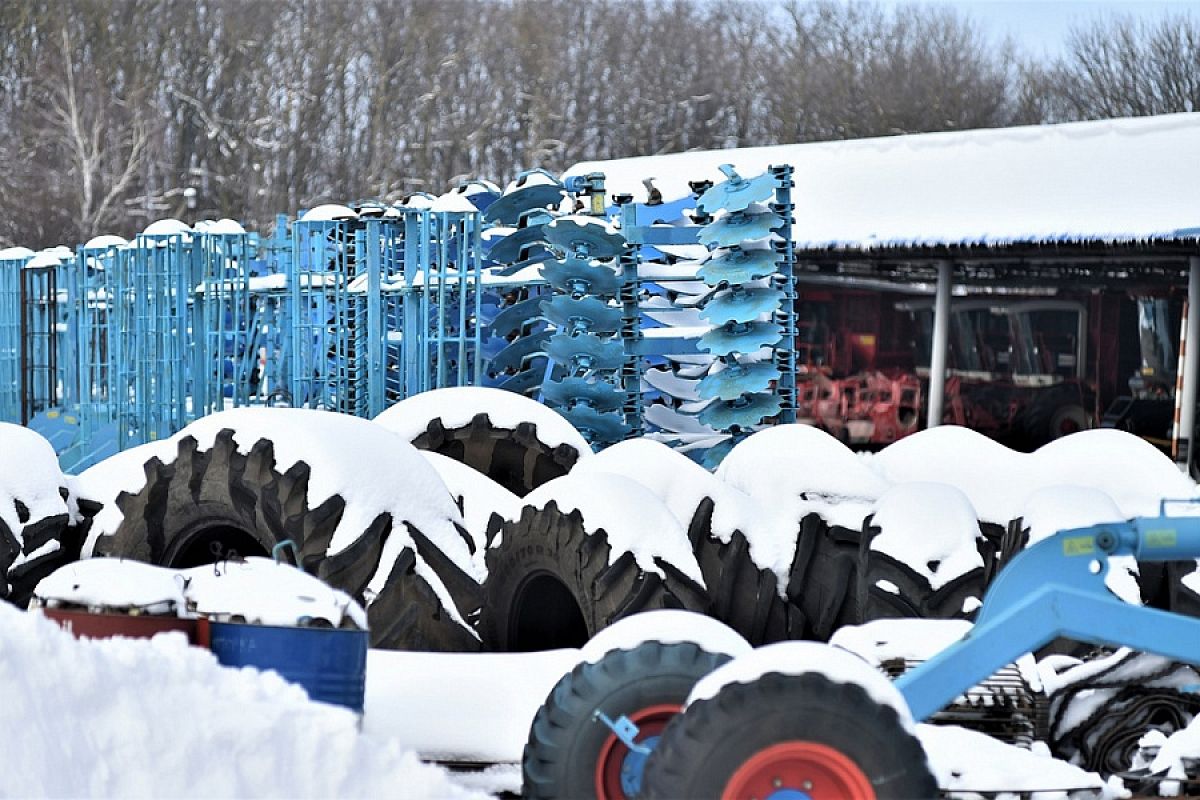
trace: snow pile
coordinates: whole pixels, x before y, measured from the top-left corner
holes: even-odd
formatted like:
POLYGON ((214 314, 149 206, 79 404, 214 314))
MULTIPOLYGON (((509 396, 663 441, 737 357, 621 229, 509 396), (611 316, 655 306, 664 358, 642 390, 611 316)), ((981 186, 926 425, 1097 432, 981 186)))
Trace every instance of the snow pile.
POLYGON ((698 584, 704 586, 702 575, 685 530, 667 507, 649 489, 634 481, 620 475, 602 473, 590 474, 573 472, 543 484, 524 498, 525 505, 543 510, 552 500, 562 513, 580 511, 586 532, 591 533, 604 529, 610 547, 609 564, 614 563, 624 552, 629 552, 643 571, 663 575, 655 560, 660 558, 671 564, 698 584))
POLYGON ((595 663, 614 650, 629 650, 649 641, 667 644, 694 643, 707 652, 737 656, 751 651, 752 647, 741 635, 720 621, 701 613, 675 609, 659 609, 630 615, 599 631, 586 643, 580 652, 581 661, 595 663))
POLYGON ((366 613, 349 595, 290 565, 259 557, 251 557, 239 562, 225 561, 184 570, 184 595, 190 612, 220 621, 240 616, 248 622, 266 625, 296 625, 319 619, 327 621, 334 627, 342 627, 346 618, 360 630, 367 630, 366 613))
POLYGON ((357 218, 358 214, 348 207, 338 204, 321 204, 307 211, 296 221, 301 222, 328 222, 340 220, 352 220, 357 218))
POLYGON ((1029 454, 1016 452, 970 429, 948 425, 922 431, 891 444, 876 455, 862 458, 882 479, 895 483, 911 481, 943 483, 957 488, 967 496, 981 520, 1004 524, 1020 515, 1030 495, 1042 488, 1067 484, 1094 489, 1108 494, 1124 518, 1140 515, 1157 515, 1161 498, 1189 498, 1200 494, 1196 484, 1178 471, 1172 461, 1145 441, 1123 431, 1100 429, 1077 432, 1050 443, 1029 454))
POLYGON ((601 451, 574 468, 573 474, 613 474, 631 478, 651 491, 664 503, 682 527, 688 529, 699 506, 707 497, 713 501, 711 535, 723 543, 729 543, 735 531, 740 531, 748 542, 752 559, 758 567, 772 570, 779 578, 781 585, 785 585, 794 552, 794 536, 773 536, 772 520, 760 512, 758 505, 746 494, 730 486, 690 459, 662 443, 643 438, 622 441, 601 451))
POLYGON ((981 536, 978 521, 970 502, 963 493, 948 485, 914 482, 897 485, 886 492, 872 507, 872 525, 881 531, 871 539, 870 549, 887 555, 908 566, 927 581, 931 589, 936 590, 955 578, 984 565, 975 541, 981 536))
MULTIPOLYGON (((858 530, 869 512, 871 504, 889 488, 889 482, 868 468, 859 457, 831 435, 809 425, 790 424, 776 426, 757 432, 736 445, 723 460, 716 474, 730 486, 745 493, 779 514, 781 523, 790 517, 793 538, 795 522, 809 512, 819 513, 828 523, 858 530)), ((779 530, 779 536, 788 531, 785 527, 779 530)))
POLYGON ((1151 730, 1139 745, 1157 747, 1157 752, 1147 766, 1149 774, 1168 778, 1158 785, 1160 796, 1177 796, 1183 793, 1183 785, 1181 781, 1195 774, 1195 765, 1200 758, 1200 717, 1196 717, 1186 727, 1167 736, 1156 730, 1151 730))
POLYGON ((420 451, 421 455, 435 469, 456 503, 460 504, 464 519, 464 524, 474 543, 475 551, 473 558, 480 570, 486 570, 484 559, 488 527, 494 515, 499 515, 501 520, 519 518, 523 501, 504 487, 476 470, 447 456, 428 451, 420 451))
POLYGON ((135 561, 112 559, 86 559, 62 567, 40 581, 34 590, 33 597, 47 607, 56 607, 64 604, 115 611, 126 611, 136 609, 149 614, 176 614, 184 617, 186 602, 183 591, 187 579, 178 572, 135 561))
POLYGON ((977 731, 955 726, 922 724, 917 726, 916 733, 927 755, 929 765, 942 792, 973 793, 977 795, 1006 797, 1029 796, 1038 800, 1067 797, 1073 791, 1088 792, 1087 797, 1119 797, 1123 795, 1109 790, 1101 776, 1050 756, 1044 744, 1036 743, 1032 751, 1007 744, 977 731))
POLYGON ((170 634, 150 640, 76 640, 43 617, 0 604, 0 685, 5 686, 5 701, 0 706, 0 728, 13 733, 0 751, 5 794, 13 796, 140 797, 385 797, 402 787, 406 797, 477 797, 454 785, 440 769, 424 765, 395 742, 359 732, 357 715, 341 708, 309 701, 301 688, 287 683, 275 673, 221 668, 212 653, 187 646, 183 635, 170 634))
MULTIPOLYGON (((385 544, 377 570, 366 588, 377 595, 382 590, 397 557, 407 548, 417 551, 405 524, 415 527, 466 573, 482 581, 483 573, 478 569, 456 525, 463 525, 462 516, 434 469, 408 441, 371 422, 348 415, 307 409, 244 408, 216 413, 191 424, 169 439, 147 444, 105 460, 81 475, 75 486, 80 496, 106 504, 94 520, 84 554, 90 553, 100 535, 112 533, 123 519, 115 501, 120 492, 138 492, 146 483, 141 467, 151 456, 170 464, 177 456, 179 441, 191 435, 202 452, 211 448, 221 430, 232 429, 239 452, 247 455, 260 439, 273 442, 276 470, 282 474, 302 460, 310 467, 307 495, 308 508, 316 508, 336 494, 345 501, 345 507, 326 554, 335 555, 353 544, 379 514, 391 514, 392 530, 385 544)), ((452 617, 466 627, 440 577, 417 555, 415 572, 428 582, 452 617)))
POLYGON ((466 426, 477 414, 486 413, 494 427, 515 430, 523 421, 535 424, 537 439, 551 449, 565 443, 582 455, 591 454, 590 446, 569 421, 545 405, 517 393, 486 387, 453 387, 423 392, 406 398, 378 415, 375 422, 411 441, 426 432, 428 421, 440 418, 445 430, 466 426))
POLYGON ((23 533, 29 526, 52 517, 66 517, 71 512, 60 491, 68 484, 61 471, 53 448, 46 439, 28 428, 0 421, 0 553, 4 552, 5 528, 13 538, 9 545, 15 544, 18 549, 12 567, 59 549, 59 543, 55 540, 48 541, 27 553, 23 533))
MULTIPOLYGON (((1061 531, 1104 523, 1119 522, 1125 518, 1108 495, 1097 489, 1074 486, 1049 486, 1035 491, 1026 499, 1021 516, 1024 525, 1029 531, 1028 547, 1061 531)), ((1120 598, 1135 605, 1141 605, 1141 592, 1137 580, 1139 572, 1136 559, 1130 555, 1108 558, 1110 566, 1105 578, 1106 585, 1120 598)))

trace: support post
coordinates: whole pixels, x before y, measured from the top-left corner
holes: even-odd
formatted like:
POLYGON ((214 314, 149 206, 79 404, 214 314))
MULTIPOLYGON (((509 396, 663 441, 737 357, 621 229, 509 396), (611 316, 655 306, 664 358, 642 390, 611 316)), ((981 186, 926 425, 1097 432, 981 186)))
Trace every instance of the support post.
POLYGON ((951 261, 942 261, 937 264, 938 270, 934 315, 929 382, 929 397, 926 427, 931 428, 941 424, 944 409, 945 382, 950 316, 950 301, 953 275, 951 261))
POLYGON ((1186 322, 1187 328, 1184 343, 1182 397, 1180 412, 1179 446, 1176 461, 1184 472, 1188 472, 1192 457, 1192 451, 1198 383, 1200 379, 1200 256, 1191 256, 1190 263, 1188 289, 1188 306, 1186 322))

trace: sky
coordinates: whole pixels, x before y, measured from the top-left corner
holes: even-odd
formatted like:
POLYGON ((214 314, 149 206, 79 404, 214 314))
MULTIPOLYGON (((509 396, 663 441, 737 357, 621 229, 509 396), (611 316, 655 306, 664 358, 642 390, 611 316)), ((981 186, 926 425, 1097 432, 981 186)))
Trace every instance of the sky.
MULTIPOLYGON (((1071 26, 1106 17, 1131 15, 1149 21, 1156 21, 1170 14, 1187 13, 1200 20, 1200 0, 1124 0, 1114 1, 1054 0, 945 0, 937 4, 949 6, 978 21, 987 33, 999 38, 1007 34, 1028 53, 1052 58, 1060 54, 1071 26)), ((923 0, 876 0, 887 7, 917 3, 923 0)))

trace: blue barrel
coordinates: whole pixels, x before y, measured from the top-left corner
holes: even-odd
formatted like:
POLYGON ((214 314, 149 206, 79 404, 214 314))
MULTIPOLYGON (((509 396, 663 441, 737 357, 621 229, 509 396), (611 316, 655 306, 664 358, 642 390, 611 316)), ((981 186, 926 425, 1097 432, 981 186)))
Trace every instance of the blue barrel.
POLYGON ((210 648, 221 665, 276 670, 285 680, 302 686, 312 700, 340 705, 361 713, 364 707, 366 661, 368 645, 368 632, 359 630, 268 626, 240 623, 224 623, 210 622, 210 648))

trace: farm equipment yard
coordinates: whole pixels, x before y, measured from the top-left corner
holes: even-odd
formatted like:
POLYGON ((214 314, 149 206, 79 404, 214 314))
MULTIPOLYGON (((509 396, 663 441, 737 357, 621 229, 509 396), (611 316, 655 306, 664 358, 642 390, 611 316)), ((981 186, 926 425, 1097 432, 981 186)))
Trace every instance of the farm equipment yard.
POLYGON ((1200 113, 1168 117, 671 156, 578 165, 563 175, 528 169, 503 188, 479 179, 397 204, 317 205, 261 236, 232 221, 157 220, 131 239, 102 235, 74 249, 0 249, 0 599, 0 726, 13 734, 0 754, 4 796, 304 796, 698 798, 1118 797, 1200 795, 1200 486, 1192 479, 1200 360, 1200 261, 1194 199, 1200 159, 1117 200, 1070 204, 1051 187, 1088 178, 1092 164, 1196 143, 1200 113), (1046 191, 999 178, 994 218, 939 194, 936 180, 996 166, 1021 162, 1046 191), (943 212, 915 222, 853 182, 910 187, 943 212), (843 194, 813 191, 835 167, 849 185, 843 194), (927 186, 913 176, 930 157, 946 162, 927 186))

